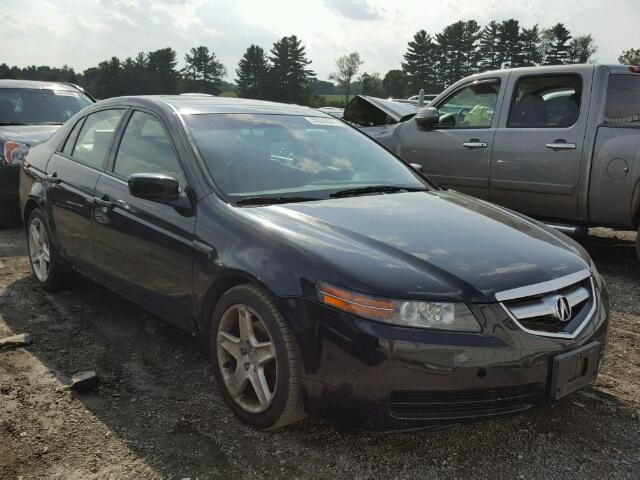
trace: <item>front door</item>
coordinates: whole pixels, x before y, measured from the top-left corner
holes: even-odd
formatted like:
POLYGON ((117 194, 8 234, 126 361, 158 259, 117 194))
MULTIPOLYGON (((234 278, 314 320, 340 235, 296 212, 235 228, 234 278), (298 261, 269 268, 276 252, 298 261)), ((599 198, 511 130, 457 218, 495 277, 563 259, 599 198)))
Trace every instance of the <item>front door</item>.
POLYGON ((78 121, 67 138, 63 147, 50 158, 47 167, 47 194, 59 247, 65 256, 81 269, 85 271, 91 270, 93 262, 93 240, 91 222, 93 207, 94 191, 102 170, 116 130, 125 110, 104 110, 89 115, 78 121))
POLYGON ((491 174, 491 201, 532 216, 553 219, 574 220, 578 218, 578 187, 580 167, 591 88, 591 71, 584 75, 551 72, 547 74, 520 76, 513 74, 507 92, 510 101, 503 106, 499 127, 496 132, 493 151, 491 174))
POLYGON ((153 115, 135 110, 128 121, 115 156, 113 168, 101 177, 96 188, 96 208, 94 214, 95 250, 96 262, 104 282, 115 290, 141 304, 165 319, 183 328, 190 329, 192 282, 192 245, 195 227, 195 214, 172 206, 132 196, 129 192, 127 178, 134 173, 160 173, 168 175, 179 181, 183 190, 187 184, 176 150, 162 121, 153 115))
POLYGON ((500 80, 496 78, 477 81, 461 86, 436 106, 440 112, 440 121, 432 130, 425 130, 412 121, 406 122, 398 133, 399 155, 408 162, 422 165, 424 173, 438 183, 468 194, 487 199, 489 195, 490 155, 498 116, 496 112, 500 90, 500 80))

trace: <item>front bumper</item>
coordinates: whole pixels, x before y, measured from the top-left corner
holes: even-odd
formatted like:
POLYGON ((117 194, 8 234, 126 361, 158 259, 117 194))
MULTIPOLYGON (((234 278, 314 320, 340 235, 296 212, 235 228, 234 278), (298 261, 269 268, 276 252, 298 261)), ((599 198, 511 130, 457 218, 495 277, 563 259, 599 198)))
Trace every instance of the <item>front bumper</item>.
POLYGON ((364 320, 330 308, 308 299, 286 299, 281 302, 281 308, 293 322, 303 358, 306 374, 304 380, 307 411, 359 429, 390 431, 440 427, 485 418, 518 413, 548 401, 555 357, 596 341, 606 343, 608 316, 608 298, 605 290, 601 289, 596 310, 585 329, 574 339, 560 339, 537 336, 525 332, 512 321, 498 304, 475 305, 471 308, 485 326, 481 334, 459 333, 405 328, 364 320))

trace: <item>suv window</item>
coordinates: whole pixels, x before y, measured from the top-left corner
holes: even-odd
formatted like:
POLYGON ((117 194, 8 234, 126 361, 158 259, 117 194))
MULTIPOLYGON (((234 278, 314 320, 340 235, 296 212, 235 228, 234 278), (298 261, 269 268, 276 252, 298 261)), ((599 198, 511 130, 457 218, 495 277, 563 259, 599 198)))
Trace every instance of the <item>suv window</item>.
POLYGON ((450 96, 442 103, 437 107, 441 114, 439 122, 436 128, 490 128, 492 123, 500 86, 500 83, 498 79, 489 81, 482 81, 465 86, 458 90, 450 96))
POLYGON ((120 144, 115 161, 114 172, 118 176, 126 178, 135 173, 158 173, 168 175, 179 181, 182 186, 186 184, 184 175, 172 143, 161 122, 153 116, 136 110, 130 118, 120 144))
POLYGON ((64 89, 55 90, 49 89, 7 88, 0 88, 0 124, 61 124, 65 122, 83 108, 91 104, 91 100, 79 91, 64 89))
POLYGON ((622 124, 636 124, 640 123, 640 77, 633 75, 611 75, 608 82, 607 101, 605 109, 604 120, 605 123, 622 124))
POLYGON ((516 128, 560 128, 572 126, 578 119, 580 110, 582 83, 579 76, 573 74, 569 75, 551 75, 524 77, 519 80, 516 86, 510 109, 507 127, 516 128))
POLYGON ((124 110, 104 110, 88 115, 80 132, 77 140, 73 149, 72 157, 79 162, 95 168, 102 168, 114 135, 120 120, 124 113, 124 110))

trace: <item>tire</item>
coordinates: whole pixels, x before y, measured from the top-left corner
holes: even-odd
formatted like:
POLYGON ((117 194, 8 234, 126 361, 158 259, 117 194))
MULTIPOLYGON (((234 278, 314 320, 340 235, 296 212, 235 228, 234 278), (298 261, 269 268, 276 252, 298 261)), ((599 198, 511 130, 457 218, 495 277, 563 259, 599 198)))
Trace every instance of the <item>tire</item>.
POLYGON ((31 268, 35 278, 40 284, 44 290, 51 292, 67 289, 72 285, 73 271, 71 266, 60 256, 56 247, 52 239, 52 235, 45 217, 40 209, 35 209, 30 215, 26 226, 28 250, 31 268), (38 231, 40 241, 36 240, 36 235, 34 229, 38 231))
POLYGON ((299 350, 293 332, 269 294, 259 287, 249 284, 244 284, 232 288, 225 293, 216 305, 211 322, 210 337, 210 352, 218 385, 228 406, 241 421, 257 429, 277 430, 305 418, 301 382, 301 363, 299 350), (246 326, 241 330, 241 322, 246 326), (258 390, 253 386, 259 384, 258 390))

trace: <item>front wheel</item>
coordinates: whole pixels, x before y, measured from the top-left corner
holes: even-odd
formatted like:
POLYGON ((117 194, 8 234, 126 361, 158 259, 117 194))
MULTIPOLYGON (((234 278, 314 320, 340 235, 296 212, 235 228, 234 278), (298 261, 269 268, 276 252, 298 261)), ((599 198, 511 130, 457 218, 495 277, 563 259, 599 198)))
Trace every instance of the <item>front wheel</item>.
POLYGON ((211 323, 210 343, 212 360, 218 384, 228 405, 240 420, 256 428, 274 430, 296 422, 304 417, 303 402, 301 387, 301 361, 296 341, 290 327, 267 292, 260 288, 248 284, 235 287, 224 294, 216 306, 211 323))
POLYGON ((27 223, 27 241, 29 257, 32 271, 34 275, 42 287, 48 291, 57 291, 69 287, 72 273, 71 269, 64 259, 61 258, 55 246, 51 240, 52 236, 45 218, 40 209, 35 209, 31 214, 27 223))

